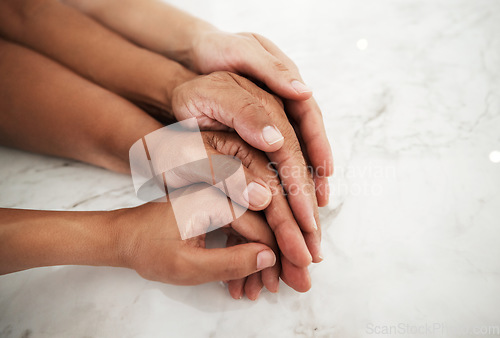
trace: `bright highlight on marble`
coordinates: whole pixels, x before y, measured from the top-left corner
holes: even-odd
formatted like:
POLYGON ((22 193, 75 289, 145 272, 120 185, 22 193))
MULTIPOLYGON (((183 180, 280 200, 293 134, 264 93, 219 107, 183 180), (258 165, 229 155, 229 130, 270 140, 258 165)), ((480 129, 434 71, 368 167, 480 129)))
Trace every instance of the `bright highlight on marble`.
POLYGON ((494 163, 500 163, 500 151, 492 151, 489 156, 490 161, 494 163))
POLYGON ((368 41, 365 39, 362 39, 358 40, 356 44, 358 49, 360 50, 364 50, 367 49, 368 45, 368 41))

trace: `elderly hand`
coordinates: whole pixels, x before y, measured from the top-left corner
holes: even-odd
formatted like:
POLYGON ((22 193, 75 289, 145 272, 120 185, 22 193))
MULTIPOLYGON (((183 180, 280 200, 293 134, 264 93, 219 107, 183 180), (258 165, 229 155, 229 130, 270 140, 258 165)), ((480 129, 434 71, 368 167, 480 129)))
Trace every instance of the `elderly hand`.
POLYGON ((320 109, 312 96, 312 92, 304 84, 298 69, 294 62, 272 42, 263 36, 252 33, 228 33, 212 28, 203 28, 195 35, 185 64, 199 73, 207 74, 217 71, 228 71, 247 76, 262 82, 273 92, 285 100, 285 111, 290 119, 298 126, 297 135, 304 145, 303 151, 314 169, 314 176, 317 187, 317 196, 319 205, 324 207, 328 202, 328 182, 326 178, 333 173, 333 160, 329 143, 326 134, 320 109))

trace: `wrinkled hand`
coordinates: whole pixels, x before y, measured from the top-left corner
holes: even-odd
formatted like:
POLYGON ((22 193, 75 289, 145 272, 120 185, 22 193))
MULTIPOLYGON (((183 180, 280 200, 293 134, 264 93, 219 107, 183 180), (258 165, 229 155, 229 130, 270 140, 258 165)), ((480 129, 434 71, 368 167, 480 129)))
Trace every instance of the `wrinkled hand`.
POLYGON ((314 177, 317 187, 317 196, 320 207, 328 204, 328 182, 326 178, 333 173, 333 160, 329 143, 326 135, 321 112, 312 95, 312 91, 305 86, 295 63, 272 42, 261 35, 250 33, 228 33, 215 29, 208 29, 199 33, 191 48, 188 64, 192 69, 202 74, 206 74, 218 71, 228 71, 244 75, 262 82, 274 93, 285 99, 286 112, 289 118, 294 121, 298 128, 297 135, 304 147, 304 153, 314 169, 314 177))
MULTIPOLYGON (((146 279, 179 285, 194 285, 217 280, 228 280, 229 291, 233 298, 238 299, 244 295, 253 300, 257 299, 263 286, 274 292, 278 292, 279 265, 276 258, 277 247, 272 232, 261 215, 248 210, 239 218, 223 228, 228 234, 228 243, 226 248, 205 249, 205 234, 185 240, 181 239, 171 203, 165 200, 150 203, 134 208, 112 211, 109 220, 115 223, 120 232, 118 244, 126 266, 135 270, 146 279), (247 243, 235 245, 238 238, 244 238, 247 243)), ((201 183, 177 190, 170 197, 187 193, 192 204, 204 207, 190 210, 190 220, 200 226, 208 229, 211 224, 226 216, 224 212, 228 199, 218 190, 206 184, 201 183)))

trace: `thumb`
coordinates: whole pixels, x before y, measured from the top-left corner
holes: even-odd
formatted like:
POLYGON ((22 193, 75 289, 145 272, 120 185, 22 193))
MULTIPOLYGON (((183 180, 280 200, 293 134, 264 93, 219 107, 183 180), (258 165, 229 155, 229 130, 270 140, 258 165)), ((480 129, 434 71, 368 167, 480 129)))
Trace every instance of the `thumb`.
POLYGON ((240 65, 238 71, 264 82, 271 91, 284 98, 294 100, 308 100, 312 95, 312 91, 304 84, 297 67, 294 62, 273 43, 264 37, 257 34, 251 34, 258 44, 252 53, 246 53, 240 56, 242 58, 239 63, 240 65))
POLYGON ((258 243, 247 243, 230 247, 224 248, 207 249, 201 248, 194 248, 197 263, 204 282, 223 280, 231 280, 243 278, 253 273, 272 266, 276 263, 276 257, 273 251, 265 245, 258 243))
POLYGON ((297 71, 293 69, 291 65, 288 65, 273 55, 266 51, 258 51, 259 56, 252 59, 244 59, 242 66, 242 72, 263 82, 271 91, 280 96, 287 99, 303 101, 309 99, 312 95, 312 90, 305 85, 297 71))

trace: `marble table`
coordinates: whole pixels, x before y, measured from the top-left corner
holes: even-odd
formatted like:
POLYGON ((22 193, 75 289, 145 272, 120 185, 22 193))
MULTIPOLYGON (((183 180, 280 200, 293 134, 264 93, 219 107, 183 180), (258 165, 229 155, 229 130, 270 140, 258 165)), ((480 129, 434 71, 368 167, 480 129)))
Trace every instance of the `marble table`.
MULTIPOLYGON (((353 1, 341 0, 285 1, 175 0, 175 4, 230 31, 253 31, 268 36, 297 62, 308 85, 312 87, 323 112, 336 161, 330 205, 321 210, 325 262, 310 267, 314 287, 302 295, 282 284, 279 295, 264 291, 258 301, 232 300, 221 283, 191 287, 172 286, 146 281, 128 269, 67 266, 34 269, 0 277, 0 337, 391 337, 459 337, 500 336, 500 0, 406 0, 353 1)), ((0 148, 0 207, 58 210, 104 210, 140 204, 134 195, 130 178, 77 162, 0 148)))

